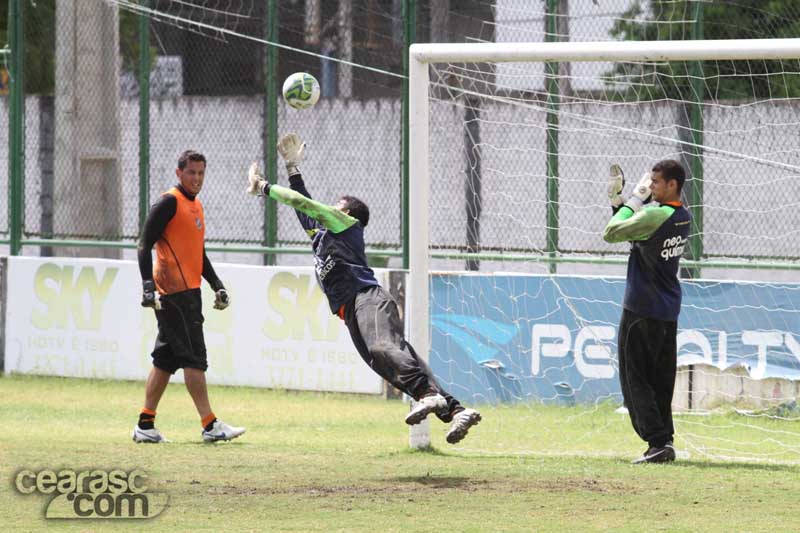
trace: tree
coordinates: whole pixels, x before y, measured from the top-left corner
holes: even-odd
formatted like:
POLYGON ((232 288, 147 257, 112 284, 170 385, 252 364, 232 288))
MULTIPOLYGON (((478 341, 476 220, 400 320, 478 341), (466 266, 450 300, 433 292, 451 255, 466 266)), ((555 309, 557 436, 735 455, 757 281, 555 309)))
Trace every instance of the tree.
MULTIPOLYGON (((742 39, 795 37, 800 34, 800 3, 794 0, 720 0, 713 2, 698 2, 690 0, 651 0, 649 13, 644 10, 642 0, 638 0, 614 24, 610 35, 622 40, 686 40, 692 38, 692 27, 696 18, 696 6, 703 10, 701 33, 704 39, 742 39)), ((800 61, 755 61, 706 61, 702 64, 704 99, 733 100, 760 98, 800 97, 800 61)), ((692 99, 689 74, 690 67, 688 62, 673 62, 666 65, 618 63, 609 75, 613 78, 612 83, 622 81, 634 82, 625 93, 626 98, 647 99, 669 98, 692 99)))
MULTIPOLYGON (((55 44, 56 0, 24 0, 24 54, 25 90, 26 94, 53 94, 55 85, 55 44)), ((123 69, 137 73, 139 48, 138 37, 138 15, 126 10, 120 10, 120 51, 123 69)), ((8 42, 8 0, 0 0, 0 49, 8 42)), ((153 50, 150 57, 155 56, 153 50)))
MULTIPOLYGON (((55 36, 54 32, 55 18, 55 0, 39 0, 35 2, 27 0, 23 2, 24 15, 23 26, 25 49, 24 61, 25 81, 25 92, 31 94, 53 94, 55 69, 54 58, 55 36)), ((9 4, 8 0, 2 0, 0 4, 0 48, 8 43, 9 4)))

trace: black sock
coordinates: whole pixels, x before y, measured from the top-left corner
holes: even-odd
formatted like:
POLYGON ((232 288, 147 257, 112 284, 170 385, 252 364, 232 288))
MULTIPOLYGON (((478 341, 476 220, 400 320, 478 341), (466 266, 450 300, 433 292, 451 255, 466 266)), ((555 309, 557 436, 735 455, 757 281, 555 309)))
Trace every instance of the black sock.
POLYGON ((138 427, 143 430, 154 429, 154 423, 155 415, 147 414, 143 412, 139 415, 138 427))
POLYGON ((205 431, 211 431, 211 430, 213 427, 214 422, 218 421, 216 417, 204 427, 205 431))

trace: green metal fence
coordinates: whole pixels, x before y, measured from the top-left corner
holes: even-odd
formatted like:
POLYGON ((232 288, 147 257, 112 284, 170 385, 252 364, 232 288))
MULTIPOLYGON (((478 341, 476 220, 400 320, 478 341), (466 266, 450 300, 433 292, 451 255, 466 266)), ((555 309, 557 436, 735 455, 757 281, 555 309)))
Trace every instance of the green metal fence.
MULTIPOLYGON (((362 0, 320 1, 243 0, 237 3, 191 2, 168 0, 125 0, 72 2, 8 0, 0 46, 7 44, 8 97, 0 97, 8 112, 0 118, 0 128, 9 135, 0 152, 8 162, 8 176, 0 183, 9 193, 0 204, 0 243, 9 245, 10 254, 31 253, 119 257, 122 249, 134 247, 150 203, 173 184, 176 156, 189 147, 205 152, 208 158, 208 174, 202 197, 209 222, 208 249, 257 254, 270 264, 283 254, 307 251, 304 235, 275 205, 242 196, 245 170, 256 159, 272 182, 286 182, 274 150, 279 135, 294 130, 308 141, 308 159, 302 167, 313 196, 331 202, 344 193, 367 197, 375 214, 367 236, 371 254, 394 258, 398 266, 407 266, 408 221, 407 126, 407 48, 414 41, 532 40, 679 39, 794 36, 800 28, 800 8, 791 2, 776 2, 769 11, 735 2, 615 0, 590 9, 566 0, 447 1, 421 0, 362 0), (324 95, 314 112, 294 111, 279 98, 283 78, 294 71, 309 71, 320 80, 324 95)), ((557 263, 618 263, 602 249, 564 239, 559 194, 564 194, 566 165, 565 107, 581 99, 580 89, 560 87, 560 74, 568 65, 546 64, 546 138, 539 150, 547 153, 543 245, 509 252, 493 248, 490 233, 462 246, 433 242, 441 255, 545 261, 555 273, 557 263)), ((796 255, 767 256, 727 249, 724 243, 708 250, 704 219, 720 215, 704 207, 703 103, 724 85, 709 85, 727 77, 719 65, 697 62, 682 66, 680 98, 689 103, 685 158, 692 175, 687 197, 695 219, 687 265, 752 266, 753 257, 772 268, 796 268, 796 255)), ((749 79, 765 86, 743 88, 741 98, 783 89, 790 104, 798 95, 797 64, 739 65, 743 69, 764 68, 763 76, 749 79)), ((676 96, 667 88, 661 93, 626 94, 625 98, 651 102, 676 96)), ((481 182, 479 171, 464 178, 473 188, 481 182)), ((619 98, 619 93, 594 94, 594 100, 619 98)), ((650 74, 657 78, 665 67, 656 65, 650 74)), ((444 194, 463 196, 455 187, 444 194)))

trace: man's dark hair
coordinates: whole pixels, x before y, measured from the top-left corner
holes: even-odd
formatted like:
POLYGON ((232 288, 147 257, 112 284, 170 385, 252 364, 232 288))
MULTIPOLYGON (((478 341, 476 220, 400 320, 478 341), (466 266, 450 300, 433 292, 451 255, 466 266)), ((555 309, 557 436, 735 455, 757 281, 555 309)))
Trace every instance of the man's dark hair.
POLYGON ((682 165, 676 160, 669 159, 660 161, 652 167, 652 172, 660 172, 665 181, 676 180, 678 184, 677 192, 680 193, 684 184, 686 177, 685 171, 682 165))
POLYGON ((369 221, 370 215, 368 206, 364 202, 357 198, 352 196, 344 196, 339 200, 345 203, 344 207, 348 210, 349 216, 355 218, 361 223, 363 227, 367 226, 369 221))
POLYGON ((207 166, 206 158, 202 153, 192 150, 185 150, 180 156, 178 160, 178 169, 183 170, 187 165, 189 161, 202 162, 207 166))

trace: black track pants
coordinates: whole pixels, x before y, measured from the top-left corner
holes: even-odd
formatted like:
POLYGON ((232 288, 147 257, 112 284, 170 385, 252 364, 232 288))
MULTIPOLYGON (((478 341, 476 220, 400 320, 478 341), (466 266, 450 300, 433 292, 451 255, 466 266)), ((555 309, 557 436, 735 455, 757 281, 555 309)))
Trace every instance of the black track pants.
MULTIPOLYGON (((411 345, 404 338, 403 325, 399 317, 397 305, 392 296, 380 286, 371 286, 357 293, 353 301, 345 306, 345 321, 355 346, 364 361, 378 374, 398 389, 417 400, 426 393, 437 392, 447 399, 450 414, 459 407, 460 403, 440 387, 427 363, 418 356, 411 345)), ((445 422, 450 420, 450 416, 439 416, 445 422)))
POLYGON ((675 385, 677 353, 676 339, 677 331, 677 322, 652 319, 624 310, 619 328, 618 349, 620 382, 625 404, 628 409, 632 424, 637 434, 651 446, 659 447, 672 440, 674 432, 671 405, 675 385))

